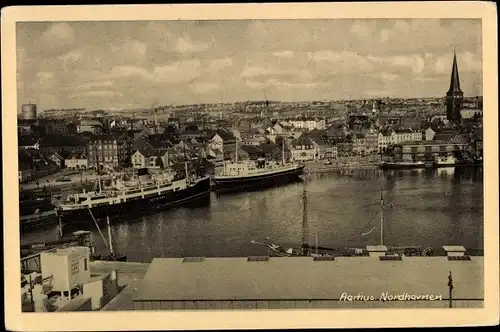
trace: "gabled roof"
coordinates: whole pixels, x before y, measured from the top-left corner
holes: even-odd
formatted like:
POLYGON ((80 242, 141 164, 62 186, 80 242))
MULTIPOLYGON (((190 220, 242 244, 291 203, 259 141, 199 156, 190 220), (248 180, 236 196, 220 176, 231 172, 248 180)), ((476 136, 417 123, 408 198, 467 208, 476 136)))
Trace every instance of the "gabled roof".
POLYGON ((68 154, 65 159, 87 159, 87 155, 85 154, 80 153, 76 152, 72 152, 68 154))
POLYGON ((247 145, 242 145, 244 146, 240 146, 240 149, 248 153, 249 154, 259 154, 263 152, 261 149, 255 146, 247 145))
POLYGON ((303 134, 298 138, 294 139, 291 143, 291 146, 302 146, 313 145, 313 143, 311 139, 308 135, 303 134))
POLYGON ((415 132, 410 128, 398 128, 394 130, 397 134, 407 134, 415 132))
POLYGON ((234 134, 230 131, 224 128, 216 131, 216 132, 224 141, 229 140, 234 140, 235 138, 234 134))
POLYGON ((89 140, 89 138, 82 136, 78 135, 69 135, 65 136, 57 135, 49 135, 43 137, 40 142, 41 146, 45 147, 74 146, 86 146, 89 140))
POLYGON ((51 154, 51 156, 57 158, 59 160, 64 160, 64 159, 59 153, 55 152, 51 154))
POLYGON ((262 143, 259 145, 259 149, 264 153, 272 153, 278 146, 276 144, 272 143, 262 143))

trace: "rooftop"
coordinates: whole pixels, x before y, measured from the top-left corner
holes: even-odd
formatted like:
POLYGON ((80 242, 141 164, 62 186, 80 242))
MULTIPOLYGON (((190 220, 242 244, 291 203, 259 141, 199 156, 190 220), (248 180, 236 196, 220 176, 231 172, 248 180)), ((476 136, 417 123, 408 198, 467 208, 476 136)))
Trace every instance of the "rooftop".
POLYGON ((250 261, 246 258, 200 258, 194 259, 172 258, 156 258, 151 262, 135 301, 162 300, 247 300, 338 299, 343 292, 377 296, 383 292, 442 295, 446 299, 448 292, 448 276, 451 270, 454 282, 454 299, 483 299, 483 257, 474 256, 467 260, 450 261, 445 257, 404 257, 400 260, 391 260, 383 261, 376 257, 342 257, 326 261, 315 261, 310 257, 272 257, 268 259, 250 261))

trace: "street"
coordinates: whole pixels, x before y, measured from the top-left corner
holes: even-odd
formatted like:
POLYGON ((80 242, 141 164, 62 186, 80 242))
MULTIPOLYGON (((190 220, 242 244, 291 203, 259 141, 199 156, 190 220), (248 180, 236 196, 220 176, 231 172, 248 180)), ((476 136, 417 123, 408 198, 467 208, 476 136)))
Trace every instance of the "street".
POLYGON ((81 184, 86 182, 95 181, 97 178, 96 172, 91 170, 81 172, 70 170, 62 170, 62 171, 52 174, 42 178, 38 179, 39 184, 35 181, 27 183, 20 184, 21 190, 30 190, 39 188, 43 188, 44 186, 57 187, 62 187, 70 185, 81 184), (68 179, 68 181, 56 181, 59 179, 64 178, 68 179))

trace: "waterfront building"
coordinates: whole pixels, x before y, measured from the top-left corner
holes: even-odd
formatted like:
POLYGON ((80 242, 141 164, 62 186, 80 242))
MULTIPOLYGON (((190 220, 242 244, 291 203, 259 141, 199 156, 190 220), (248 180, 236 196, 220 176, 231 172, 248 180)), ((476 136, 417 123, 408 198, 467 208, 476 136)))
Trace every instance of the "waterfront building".
POLYGON ((307 135, 303 134, 299 138, 292 140, 291 145, 291 155, 293 161, 308 161, 315 160, 319 158, 319 149, 317 145, 315 145, 311 138, 307 135))
POLYGON ((449 89, 446 95, 446 105, 447 119, 457 124, 460 124, 461 118, 461 110, 463 106, 463 93, 460 87, 460 83, 458 67, 457 63, 456 54, 454 54, 451 74, 450 85, 449 89))
POLYGON ((365 142, 366 148, 365 152, 368 154, 377 153, 378 151, 378 141, 379 133, 375 129, 371 128, 364 133, 365 137, 365 142))
POLYGON ((98 163, 101 167, 105 167, 111 169, 126 168, 131 161, 131 153, 130 149, 131 145, 126 134, 110 134, 108 135, 103 135, 95 136, 91 138, 88 145, 89 167, 96 168, 98 163))
POLYGON ((87 138, 82 136, 78 136, 68 135, 66 136, 56 135, 43 136, 40 142, 40 150, 49 155, 56 152, 62 155, 68 154, 72 152, 87 153, 87 142, 90 140, 87 138))
POLYGON ((418 142, 406 142, 399 144, 395 144, 393 152, 395 161, 422 161, 433 160, 437 157, 445 157, 451 154, 452 155, 469 150, 469 144, 461 142, 430 141, 422 141, 418 142))
POLYGON ((165 167, 171 164, 171 157, 175 156, 175 152, 173 153, 168 151, 167 149, 161 150, 140 149, 135 151, 132 155, 132 164, 133 168, 138 169, 144 168, 153 169, 160 169, 165 167))
POLYGON ((178 258, 155 258, 150 264, 133 300, 135 310, 157 310, 272 309, 366 308, 446 308, 450 306, 449 290, 447 284, 450 273, 455 277, 451 307, 481 308, 484 304, 483 276, 484 258, 449 252, 448 256, 432 257, 410 257, 392 256, 390 260, 376 255, 364 257, 340 257, 324 260, 308 257, 255 257, 215 258, 194 257, 178 258), (275 275, 286 275, 288 278, 276 278, 275 275))
POLYGON ((382 130, 378 135, 378 152, 381 153, 385 152, 392 142, 392 131, 390 130, 382 130))
POLYGON ((355 155, 362 155, 366 154, 367 150, 366 139, 364 134, 359 133, 357 134, 353 134, 352 137, 353 146, 352 151, 355 155))
POLYGON ((88 167, 88 156, 85 154, 74 152, 72 152, 65 158, 64 163, 66 168, 71 169, 87 169, 88 167))
POLYGON ((353 155, 353 147, 354 145, 352 135, 348 135, 346 138, 341 141, 336 142, 335 144, 337 147, 337 152, 339 157, 349 157, 353 155))

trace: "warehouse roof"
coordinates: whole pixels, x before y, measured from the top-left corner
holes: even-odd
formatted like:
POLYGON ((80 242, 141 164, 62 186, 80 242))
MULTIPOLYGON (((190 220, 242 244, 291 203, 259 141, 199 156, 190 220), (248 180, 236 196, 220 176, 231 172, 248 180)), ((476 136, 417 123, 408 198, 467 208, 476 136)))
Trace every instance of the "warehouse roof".
POLYGON ((483 257, 470 257, 470 260, 449 260, 445 257, 403 257, 401 261, 382 261, 377 257, 341 257, 331 261, 315 261, 310 257, 272 257, 265 260, 249 261, 245 258, 201 258, 197 259, 167 258, 155 258, 149 267, 135 301, 162 300, 166 301, 185 300, 275 300, 320 299, 338 299, 343 293, 379 296, 382 292, 437 295, 442 295, 445 300, 448 296, 448 274, 452 272, 454 287, 454 299, 483 299, 483 257))

